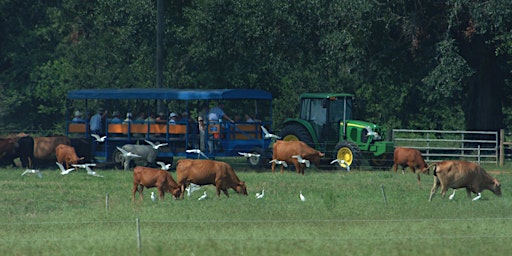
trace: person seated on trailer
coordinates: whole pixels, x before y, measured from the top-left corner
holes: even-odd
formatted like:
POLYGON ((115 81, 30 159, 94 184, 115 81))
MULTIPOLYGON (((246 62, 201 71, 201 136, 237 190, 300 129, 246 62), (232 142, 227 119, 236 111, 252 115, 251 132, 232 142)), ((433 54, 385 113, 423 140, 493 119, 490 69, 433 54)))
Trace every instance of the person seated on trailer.
POLYGON ((82 113, 78 110, 74 112, 74 118, 72 119, 72 123, 85 123, 85 121, 82 117, 82 113))
POLYGON ((124 121, 120 118, 120 112, 118 111, 113 111, 113 117, 114 118, 110 119, 109 123, 116 124, 120 124, 124 121))
POLYGON ((167 123, 166 114, 163 112, 159 112, 158 116, 156 117, 155 122, 158 123, 162 124, 163 122, 163 124, 167 123))

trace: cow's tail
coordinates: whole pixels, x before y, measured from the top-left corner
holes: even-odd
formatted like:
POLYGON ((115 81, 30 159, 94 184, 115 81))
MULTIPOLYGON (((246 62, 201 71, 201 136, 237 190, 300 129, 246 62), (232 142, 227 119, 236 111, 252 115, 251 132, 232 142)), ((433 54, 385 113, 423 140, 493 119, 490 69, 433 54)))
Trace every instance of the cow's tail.
POLYGON ((437 165, 438 164, 434 163, 428 166, 429 171, 433 166, 433 175, 436 176, 437 176, 437 174, 436 169, 437 165))

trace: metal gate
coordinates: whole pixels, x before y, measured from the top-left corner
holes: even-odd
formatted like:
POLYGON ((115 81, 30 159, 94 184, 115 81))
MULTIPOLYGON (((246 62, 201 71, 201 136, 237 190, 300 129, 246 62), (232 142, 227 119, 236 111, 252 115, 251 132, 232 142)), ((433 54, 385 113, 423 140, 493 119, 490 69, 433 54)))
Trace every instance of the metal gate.
POLYGON ((434 162, 446 160, 465 160, 480 163, 493 163, 498 164, 499 158, 499 139, 498 132, 474 131, 453 131, 431 130, 417 130, 395 129, 393 132, 393 140, 396 147, 406 147, 415 148, 421 151, 423 156, 427 162, 434 162))

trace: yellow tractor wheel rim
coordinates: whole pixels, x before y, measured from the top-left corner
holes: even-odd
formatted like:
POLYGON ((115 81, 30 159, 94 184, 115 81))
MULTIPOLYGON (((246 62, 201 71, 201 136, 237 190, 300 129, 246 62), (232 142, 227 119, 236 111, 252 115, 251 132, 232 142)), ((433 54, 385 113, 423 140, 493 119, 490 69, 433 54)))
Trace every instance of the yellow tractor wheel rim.
POLYGON ((294 135, 290 134, 291 135, 287 135, 281 140, 288 141, 299 141, 298 137, 294 135))
MULTIPOLYGON (((353 160, 353 154, 351 150, 347 147, 343 147, 339 149, 337 153, 337 159, 342 160, 349 166, 352 164, 353 160)), ((342 165, 341 162, 340 165, 342 165)))

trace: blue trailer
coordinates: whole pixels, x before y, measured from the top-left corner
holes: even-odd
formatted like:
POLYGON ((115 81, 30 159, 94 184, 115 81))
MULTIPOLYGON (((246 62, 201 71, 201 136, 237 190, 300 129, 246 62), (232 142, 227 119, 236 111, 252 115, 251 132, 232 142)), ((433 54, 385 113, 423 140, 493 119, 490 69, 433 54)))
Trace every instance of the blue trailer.
POLYGON ((241 153, 259 153, 260 157, 248 157, 248 163, 252 166, 257 167, 266 164, 271 155, 271 138, 265 137, 264 130, 272 131, 272 95, 268 92, 262 90, 248 89, 205 89, 134 88, 124 89, 107 88, 105 89, 86 89, 69 91, 67 95, 67 105, 66 136, 91 140, 93 146, 91 148, 92 154, 97 162, 108 162, 121 163, 123 157, 117 147, 127 144, 145 144, 149 141, 156 144, 168 144, 158 149, 158 158, 172 161, 175 156, 191 158, 206 157, 211 158, 236 156, 241 158, 241 153), (103 142, 96 142, 90 131, 90 118, 100 107, 109 110, 109 115, 115 110, 124 113, 130 112, 134 118, 135 112, 144 112, 149 116, 163 110, 167 118, 172 112, 189 116, 176 122, 167 121, 158 123, 149 119, 143 122, 137 122, 133 120, 114 124, 109 117, 102 124, 102 133, 108 138, 103 142), (219 103, 225 105, 224 111, 234 119, 235 115, 241 115, 248 111, 252 116, 256 115, 257 120, 209 121, 206 117, 204 134, 199 132, 197 118, 203 110, 207 110, 219 103), (82 109, 88 116, 83 124, 72 122, 72 113, 78 109, 82 109))

